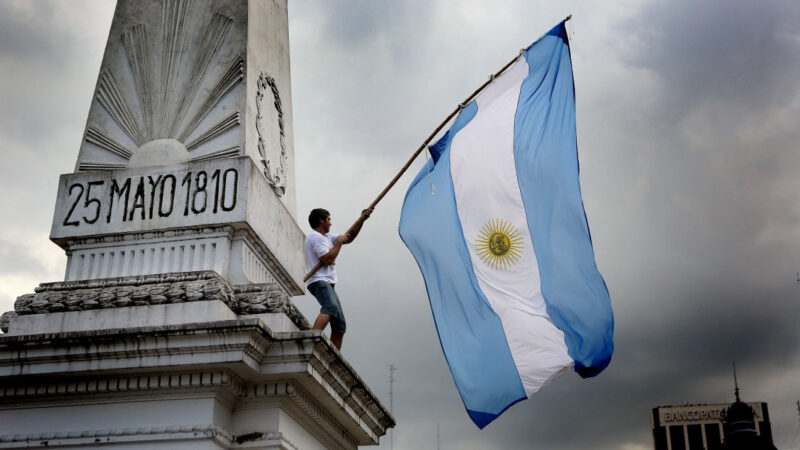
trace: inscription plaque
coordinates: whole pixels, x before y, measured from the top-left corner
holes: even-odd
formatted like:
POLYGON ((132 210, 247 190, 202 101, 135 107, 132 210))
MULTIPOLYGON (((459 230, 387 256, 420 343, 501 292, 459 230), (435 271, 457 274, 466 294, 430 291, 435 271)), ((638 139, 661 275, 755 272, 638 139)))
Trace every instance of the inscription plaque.
MULTIPOLYGON (((125 244, 131 251, 150 232, 173 232, 192 229, 194 239, 217 236, 215 229, 228 226, 234 234, 240 233, 249 244, 239 252, 233 244, 230 258, 251 262, 234 271, 250 273, 267 270, 272 275, 253 275, 258 279, 274 279, 289 293, 296 295, 302 293, 304 266, 298 255, 298 243, 303 243, 304 235, 261 171, 249 156, 151 167, 123 169, 106 172, 95 171, 67 174, 60 176, 57 200, 50 238, 64 249, 73 252, 70 261, 83 254, 87 258, 105 258, 110 251, 103 246, 125 244), (252 269, 253 264, 261 264, 260 269, 252 269)), ((82 271, 70 262, 68 266, 68 279, 80 279, 82 271)), ((147 244, 146 252, 164 252, 163 247, 179 244, 147 244)), ((227 259, 223 259, 220 266, 208 266, 226 273, 227 259)), ((218 249, 227 246, 219 243, 218 249)), ((238 242, 232 233, 233 242, 238 242)))
POLYGON ((62 238, 144 230, 217 224, 244 220, 244 207, 246 200, 240 195, 246 192, 248 176, 244 158, 212 161, 208 162, 101 172, 86 172, 61 175, 51 237, 54 241, 62 238))

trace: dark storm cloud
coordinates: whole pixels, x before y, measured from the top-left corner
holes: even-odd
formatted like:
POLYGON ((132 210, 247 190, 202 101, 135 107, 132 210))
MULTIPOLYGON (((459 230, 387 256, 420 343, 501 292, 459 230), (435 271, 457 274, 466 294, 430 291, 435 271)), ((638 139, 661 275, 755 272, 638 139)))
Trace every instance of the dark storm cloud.
POLYGON ((765 110, 791 101, 791 93, 797 89, 797 77, 800 66, 800 43, 797 24, 800 20, 800 8, 795 2, 765 2, 755 3, 745 0, 735 0, 722 3, 681 1, 656 4, 645 6, 640 16, 630 20, 643 50, 634 60, 653 70, 673 88, 664 105, 674 109, 673 114, 683 114, 705 103, 719 103, 736 110, 727 110, 726 118, 736 123, 736 113, 759 114, 765 110))
MULTIPOLYGON (((765 383, 774 374, 796 369, 789 361, 796 359, 798 335, 797 287, 794 283, 798 231, 795 172, 800 165, 796 156, 797 134, 797 118, 797 57, 797 7, 791 4, 761 5, 731 4, 659 3, 657 7, 647 6, 623 24, 636 23, 637 33, 625 36, 640 45, 617 47, 618 53, 590 55, 583 65, 602 64, 603 57, 621 60, 628 71, 644 69, 656 87, 621 105, 622 117, 618 128, 608 127, 602 132, 616 135, 618 148, 591 143, 584 148, 607 157, 592 160, 607 179, 583 184, 590 198, 607 195, 603 200, 589 202, 609 209, 595 209, 589 219, 610 227, 593 229, 599 262, 611 290, 617 317, 616 352, 610 368, 596 379, 581 382, 572 374, 566 375, 480 433, 469 427, 453 390, 424 389, 410 401, 420 413, 403 415, 399 432, 430 428, 431 412, 444 410, 449 445, 462 448, 621 448, 624 444, 650 446, 648 410, 659 404, 732 401, 730 361, 736 360, 752 381, 745 391, 751 399, 773 401, 776 421, 788 414, 776 400, 797 390, 770 392, 765 383), (641 196, 619 205, 611 205, 609 193, 628 190, 640 170, 645 173, 641 196), (628 121, 648 101, 656 104, 643 118, 644 127, 631 127, 628 121), (456 407, 442 408, 440 402, 456 407)), ((412 383, 433 384, 442 382, 437 365, 426 369, 410 360, 412 371, 424 370, 434 382, 426 383, 424 375, 411 374, 412 383)), ((581 120, 616 124, 596 109, 583 112, 581 120)), ((616 80, 602 80, 612 86, 616 80)))
POLYGON ((672 2, 644 8, 640 17, 633 19, 644 32, 638 35, 644 50, 635 56, 633 65, 650 69, 662 88, 657 94, 662 100, 650 116, 653 126, 646 131, 654 143, 647 151, 653 165, 650 210, 644 211, 653 230, 663 236, 652 256, 661 269, 684 270, 680 277, 661 277, 665 280, 682 282, 678 288, 700 287, 706 291, 754 288, 752 281, 774 283, 792 273, 791 254, 798 249, 785 246, 796 241, 798 218, 795 198, 798 138, 797 128, 800 66, 800 41, 787 38, 798 33, 800 7, 793 3, 768 3, 726 2, 724 9, 715 3, 672 2))
MULTIPOLYGON (((795 368, 798 351, 798 292, 793 273, 798 266, 798 219, 796 170, 800 167, 797 155, 798 43, 798 6, 790 3, 704 2, 669 2, 645 7, 625 23, 635 28, 633 51, 617 55, 631 70, 645 68, 658 87, 647 93, 657 100, 645 116, 646 127, 627 127, 607 133, 622 133, 630 147, 603 150, 619 164, 607 172, 621 178, 594 186, 616 191, 639 170, 646 173, 641 199, 616 209, 613 220, 600 216, 600 223, 624 222, 625 233, 595 229, 599 263, 614 261, 604 272, 615 304, 617 349, 611 367, 594 382, 603 386, 578 404, 566 393, 567 403, 553 414, 565 417, 575 409, 585 411, 583 424, 604 423, 592 417, 609 418, 599 438, 603 448, 615 448, 626 441, 646 443, 648 408, 667 403, 730 401, 730 362, 735 360, 750 373, 749 398, 773 401, 798 393, 796 384, 779 393, 767 388, 766 379, 795 368), (632 247, 638 262, 608 253, 612 240, 618 246, 632 247)), ((582 441, 568 435, 556 436, 550 431, 564 428, 557 423, 546 432, 562 448, 579 448, 582 441)), ((788 419, 784 404, 775 403, 773 417, 788 419)), ((641 109, 630 103, 630 111, 641 109)))
MULTIPOLYGON (((731 361, 737 360, 741 375, 747 376, 746 399, 769 401, 776 426, 794 420, 793 411, 780 400, 797 393, 798 385, 775 384, 774 378, 797 372, 798 308, 794 272, 800 268, 797 244, 800 213, 795 198, 800 186, 794 176, 800 165, 796 150, 799 105, 797 86, 798 7, 788 3, 764 4, 697 2, 660 2, 605 21, 593 7, 576 7, 578 35, 574 53, 578 99, 583 191, 598 261, 610 289, 616 317, 616 351, 610 367, 594 380, 580 380, 574 373, 563 376, 480 432, 468 421, 441 354, 418 272, 404 248, 395 246, 397 214, 403 192, 392 193, 366 228, 361 246, 349 249, 341 264, 342 279, 359 279, 358 287, 341 283, 354 325, 347 353, 385 401, 387 364, 399 366, 395 396, 398 448, 432 448, 439 422, 444 448, 650 448, 649 410, 660 404, 732 401, 731 361)), ((353 75, 352 66, 384 61, 372 46, 393 24, 364 10, 351 14, 341 10, 330 13, 329 28, 365 13, 364 29, 328 30, 345 59, 334 66, 355 79, 352 87, 333 94, 328 100, 358 96, 371 111, 347 110, 336 120, 341 136, 364 133, 348 150, 372 158, 373 142, 393 142, 435 124, 438 113, 394 122, 391 108, 428 111, 469 93, 469 84, 451 76, 477 79, 492 68, 471 33, 487 38, 486 29, 457 26, 459 33, 421 36, 409 41, 423 56, 428 47, 456 41, 465 47, 452 54, 436 54, 419 78, 401 66, 387 70, 378 63, 369 74, 353 75), (371 84, 375 79, 393 88, 388 93, 371 84), (412 84, 421 97, 403 89, 403 81, 412 84), (448 92, 448 81, 462 87, 448 92)), ((336 211, 347 210, 365 187, 380 183, 378 176, 342 168, 325 178, 348 196, 330 200, 336 211)), ((425 57, 416 53, 403 62, 416 69, 425 57)), ((320 198, 321 193, 310 189, 299 199, 320 198)), ((775 434, 780 449, 786 447, 789 438, 775 434)), ((323 83, 311 82, 303 88, 313 91, 323 83)), ((313 303, 305 303, 307 314, 314 314, 313 303)), ((324 127, 315 136, 332 131, 324 127)))

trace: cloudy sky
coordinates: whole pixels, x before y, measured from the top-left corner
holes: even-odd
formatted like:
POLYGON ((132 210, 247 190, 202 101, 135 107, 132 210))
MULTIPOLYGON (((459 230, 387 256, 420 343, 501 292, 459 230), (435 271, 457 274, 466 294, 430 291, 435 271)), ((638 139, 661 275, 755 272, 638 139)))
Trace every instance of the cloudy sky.
MULTIPOLYGON (((800 3, 787 1, 619 1, 609 8, 604 1, 333 1, 292 0, 289 5, 298 209, 302 212, 321 205, 333 212, 334 228, 346 229, 442 118, 496 69, 568 14, 576 85, 581 181, 597 262, 610 290, 616 321, 616 353, 607 371, 590 381, 568 373, 530 399, 515 406, 483 431, 478 431, 464 412, 439 346, 421 276, 397 234, 400 205, 412 173, 408 173, 380 205, 356 242, 339 259, 340 294, 349 320, 343 353, 388 406, 388 364, 397 365, 394 395, 396 449, 435 448, 438 424, 442 448, 651 449, 649 409, 661 404, 732 402, 731 361, 736 360, 744 401, 768 401, 776 444, 781 449, 800 447, 796 401, 800 396, 800 286, 795 273, 800 272, 800 82, 800 3)), ((10 310, 17 295, 31 292, 38 283, 63 279, 66 257, 48 238, 59 174, 73 170, 114 7, 113 1, 0 0, 0 193, 0 311, 10 310)), ((294 298, 308 318, 317 314, 313 297, 294 298)))

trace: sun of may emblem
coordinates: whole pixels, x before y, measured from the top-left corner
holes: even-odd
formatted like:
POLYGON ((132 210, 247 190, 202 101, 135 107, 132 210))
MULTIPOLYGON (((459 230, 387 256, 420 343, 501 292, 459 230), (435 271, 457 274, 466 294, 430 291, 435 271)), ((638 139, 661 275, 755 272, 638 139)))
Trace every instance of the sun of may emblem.
POLYGON ((475 247, 478 255, 482 261, 490 267, 496 269, 506 269, 512 266, 518 262, 522 255, 522 237, 515 227, 510 223, 502 219, 491 219, 481 229, 475 241, 475 247))

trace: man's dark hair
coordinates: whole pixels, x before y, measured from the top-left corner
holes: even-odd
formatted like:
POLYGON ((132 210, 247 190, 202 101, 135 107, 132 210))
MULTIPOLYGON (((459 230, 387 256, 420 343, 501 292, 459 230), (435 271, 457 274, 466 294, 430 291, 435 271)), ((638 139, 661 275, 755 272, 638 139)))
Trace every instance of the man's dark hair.
POLYGON ((308 218, 308 221, 312 229, 316 229, 320 224, 321 222, 325 221, 330 214, 327 210, 320 208, 316 208, 311 211, 308 218))

